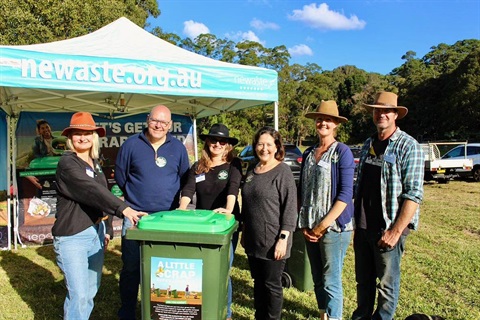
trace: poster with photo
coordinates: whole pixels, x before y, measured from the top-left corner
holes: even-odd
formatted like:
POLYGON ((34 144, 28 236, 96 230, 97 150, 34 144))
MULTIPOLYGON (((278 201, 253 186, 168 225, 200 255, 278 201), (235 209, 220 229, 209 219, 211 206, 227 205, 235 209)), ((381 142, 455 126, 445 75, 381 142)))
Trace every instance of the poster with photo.
POLYGON ((184 259, 157 257, 151 257, 150 288, 150 309, 152 319, 196 320, 201 318, 202 296, 202 275, 203 259, 184 259))
MULTIPOLYGON (((16 134, 17 146, 16 163, 19 204, 19 233, 22 241, 40 244, 52 241, 51 228, 55 219, 56 209, 56 199, 55 174, 58 161, 65 150, 66 138, 61 135, 62 130, 68 126, 73 113, 50 113, 22 112, 17 125, 16 134)), ((119 195, 115 187, 114 172, 116 156, 119 148, 130 136, 140 132, 146 127, 147 114, 138 114, 116 119, 109 119, 108 115, 93 116, 97 126, 105 127, 107 136, 100 138, 100 161, 107 180, 108 186, 114 194, 119 195)), ((192 163, 194 156, 193 129, 191 118, 185 116, 172 115, 172 123, 171 134, 184 143, 192 163)), ((115 236, 120 236, 122 220, 115 217, 114 222, 115 236)))

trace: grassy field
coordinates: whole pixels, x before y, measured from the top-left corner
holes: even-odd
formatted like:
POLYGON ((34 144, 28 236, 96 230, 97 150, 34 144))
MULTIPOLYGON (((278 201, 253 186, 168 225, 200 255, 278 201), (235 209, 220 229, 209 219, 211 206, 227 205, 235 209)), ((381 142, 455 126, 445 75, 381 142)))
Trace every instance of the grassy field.
MULTIPOLYGON (((402 263, 402 279, 400 300, 395 319, 403 319, 408 315, 416 312, 441 315, 448 319, 480 319, 480 184, 468 182, 454 181, 447 184, 425 184, 425 200, 422 206, 420 229, 408 236, 405 256, 402 263)), ((54 254, 51 246, 42 246, 0 253, 0 319, 21 319, 26 320, 61 319, 63 301, 65 296, 65 290, 62 276, 54 261, 54 254)), ((119 239, 113 241, 106 255, 102 286, 96 298, 94 311, 91 318, 101 320, 117 319, 116 312, 119 306, 118 279, 121 265, 119 239)), ((247 259, 242 249, 237 248, 232 275, 234 283, 234 319, 242 320, 253 319, 252 283, 248 269, 247 259)), ((283 319, 319 319, 313 292, 301 292, 294 288, 284 289, 284 306, 283 319)), ((344 318, 349 319, 356 302, 353 257, 352 246, 348 251, 344 272, 344 318)))

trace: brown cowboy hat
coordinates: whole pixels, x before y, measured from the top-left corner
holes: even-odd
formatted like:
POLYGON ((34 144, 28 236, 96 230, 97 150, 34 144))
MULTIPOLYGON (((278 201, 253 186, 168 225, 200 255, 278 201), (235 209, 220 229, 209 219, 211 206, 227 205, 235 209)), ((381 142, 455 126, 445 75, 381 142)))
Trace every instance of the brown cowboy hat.
POLYGON ((202 141, 209 137, 218 138, 223 138, 227 140, 232 146, 237 144, 238 143, 238 139, 229 136, 229 130, 224 124, 218 123, 213 125, 210 129, 208 134, 201 134, 199 135, 202 141))
POLYGON ((324 115, 333 117, 340 123, 342 123, 348 121, 348 119, 339 115, 337 103, 333 100, 329 100, 325 101, 323 99, 315 112, 310 112, 305 115, 305 117, 313 119, 315 119, 321 115, 324 115))
POLYGON ((379 92, 376 96, 375 102, 371 105, 363 103, 363 105, 367 110, 371 112, 375 108, 389 108, 396 109, 398 115, 397 119, 402 119, 408 113, 408 109, 403 106, 397 106, 397 100, 398 96, 394 93, 388 92, 379 92))
POLYGON ((62 131, 62 136, 68 136, 69 132, 72 130, 96 131, 100 137, 104 137, 106 133, 104 127, 97 127, 93 118, 91 114, 87 112, 78 112, 73 114, 70 122, 70 126, 66 128, 62 131))

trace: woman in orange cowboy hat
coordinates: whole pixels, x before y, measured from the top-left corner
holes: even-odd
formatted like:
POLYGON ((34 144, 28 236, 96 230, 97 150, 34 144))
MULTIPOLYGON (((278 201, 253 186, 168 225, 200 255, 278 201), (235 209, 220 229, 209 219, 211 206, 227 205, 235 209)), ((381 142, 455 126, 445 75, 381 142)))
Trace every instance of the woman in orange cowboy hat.
POLYGON ((56 220, 53 225, 52 232, 57 263, 64 274, 66 286, 68 291, 64 304, 64 319, 88 319, 93 308, 95 296, 100 285, 104 256, 104 249, 108 241, 105 235, 105 227, 104 220, 108 217, 107 214, 130 219, 132 223, 136 223, 145 213, 133 210, 108 190, 106 179, 98 161, 99 155, 99 137, 105 136, 105 129, 96 126, 91 114, 87 112, 78 112, 73 114, 69 126, 63 130, 62 135, 67 137, 67 146, 70 151, 66 151, 59 161, 56 174, 57 194, 56 220))

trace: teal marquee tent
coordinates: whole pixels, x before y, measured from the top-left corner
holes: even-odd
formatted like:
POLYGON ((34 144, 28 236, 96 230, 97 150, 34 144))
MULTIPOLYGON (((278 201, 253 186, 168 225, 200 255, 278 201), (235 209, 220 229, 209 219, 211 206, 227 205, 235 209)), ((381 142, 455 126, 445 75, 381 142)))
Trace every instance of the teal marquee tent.
MULTIPOLYGON (((85 36, 48 43, 18 46, 0 46, 0 106, 6 114, 10 126, 14 128, 16 120, 22 111, 45 112, 65 112, 88 111, 95 115, 108 114, 110 119, 116 119, 136 114, 148 113, 153 106, 161 104, 167 105, 174 114, 190 116, 193 120, 194 139, 196 144, 196 119, 255 106, 275 104, 275 127, 278 127, 277 103, 278 97, 277 72, 269 69, 228 63, 215 60, 188 51, 171 44, 151 34, 125 18, 121 18, 85 36)), ((8 154, 12 155, 15 145, 14 130, 9 130, 8 154)), ((12 176, 15 180, 15 160, 11 156, 12 176)))

